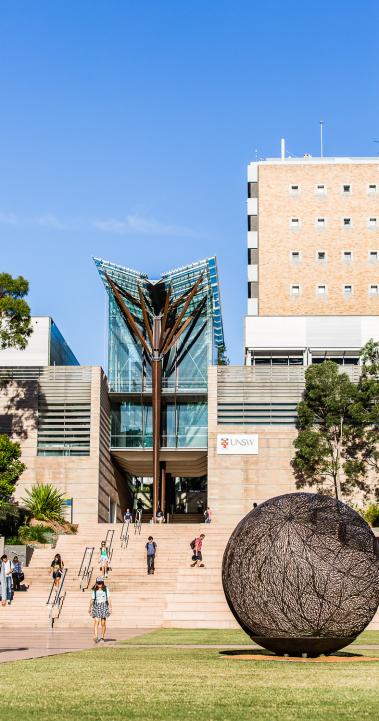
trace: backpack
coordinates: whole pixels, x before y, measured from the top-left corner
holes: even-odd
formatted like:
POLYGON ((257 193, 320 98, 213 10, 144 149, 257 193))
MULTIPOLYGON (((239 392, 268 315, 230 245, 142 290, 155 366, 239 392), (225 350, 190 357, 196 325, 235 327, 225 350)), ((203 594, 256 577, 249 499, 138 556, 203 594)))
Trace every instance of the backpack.
MULTIPOLYGON (((106 600, 105 602, 107 607, 109 606, 108 597, 108 591, 107 586, 104 586, 105 596, 106 594, 106 600)), ((97 592, 96 588, 93 593, 94 593, 93 602, 94 603, 96 603, 97 592)))
POLYGON ((153 540, 153 542, 149 542, 146 544, 147 554, 149 556, 155 555, 156 551, 156 544, 153 540))
POLYGON ((191 541, 190 544, 191 549, 193 550, 195 549, 196 539, 195 539, 191 541))

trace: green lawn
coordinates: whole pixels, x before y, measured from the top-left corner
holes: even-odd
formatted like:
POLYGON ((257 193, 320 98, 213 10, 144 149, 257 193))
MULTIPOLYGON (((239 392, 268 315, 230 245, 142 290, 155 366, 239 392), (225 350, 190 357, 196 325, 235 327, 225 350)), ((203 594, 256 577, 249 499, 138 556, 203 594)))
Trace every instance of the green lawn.
MULTIPOLYGON (((196 644, 217 644, 250 645, 252 642, 249 636, 239 629, 184 629, 168 628, 157 630, 139 637, 135 637, 122 643, 131 644, 155 645, 196 644)), ((370 645, 379 645, 379 631, 365 631, 356 639, 355 644, 370 645)))
POLYGON ((350 664, 318 664, 242 661, 223 656, 215 649, 137 648, 118 646, 39 659, 2 664, 0 676, 0 718, 6 721, 13 719, 24 721, 165 721, 317 721, 346 721, 379 718, 379 662, 350 664))

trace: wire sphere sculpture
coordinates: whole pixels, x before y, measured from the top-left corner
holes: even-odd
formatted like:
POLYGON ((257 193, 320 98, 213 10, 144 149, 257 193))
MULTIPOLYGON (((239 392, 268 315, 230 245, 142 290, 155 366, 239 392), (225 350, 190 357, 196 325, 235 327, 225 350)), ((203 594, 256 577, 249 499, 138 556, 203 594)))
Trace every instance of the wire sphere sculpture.
POLYGON ((230 608, 241 627, 260 645, 279 654, 316 656, 333 652, 352 642, 364 629, 373 617, 379 604, 379 553, 377 540, 368 525, 360 515, 347 505, 333 498, 318 494, 294 493, 273 498, 263 503, 244 517, 231 535, 223 556, 222 578, 225 595, 230 608))

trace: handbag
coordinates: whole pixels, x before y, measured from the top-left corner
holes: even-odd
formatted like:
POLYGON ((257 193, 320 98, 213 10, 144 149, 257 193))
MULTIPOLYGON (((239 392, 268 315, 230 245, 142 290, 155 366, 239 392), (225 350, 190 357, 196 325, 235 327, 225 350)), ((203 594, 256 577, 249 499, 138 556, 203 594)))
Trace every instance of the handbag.
POLYGON ((20 582, 24 581, 25 577, 23 572, 21 572, 17 575, 19 576, 19 580, 20 582))

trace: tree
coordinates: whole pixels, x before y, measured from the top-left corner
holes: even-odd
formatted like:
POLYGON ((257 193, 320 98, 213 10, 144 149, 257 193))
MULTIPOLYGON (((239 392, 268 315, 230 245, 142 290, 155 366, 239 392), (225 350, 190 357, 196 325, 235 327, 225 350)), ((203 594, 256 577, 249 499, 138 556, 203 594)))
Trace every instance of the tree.
POLYGON ((23 349, 26 347, 28 339, 32 332, 29 304, 23 299, 27 294, 29 289, 29 285, 27 280, 21 276, 14 278, 9 273, 0 273, 0 349, 12 347, 23 349))
MULTIPOLYGON (((361 350, 360 356, 361 360, 361 373, 357 387, 357 398, 352 410, 353 421, 351 438, 347 450, 347 457, 345 465, 345 473, 356 481, 360 479, 363 483, 368 474, 371 480, 376 477, 379 471, 379 343, 370 339, 361 350)), ((379 488, 377 483, 373 490, 379 500, 379 488)))
POLYGON ((218 346, 217 351, 217 365, 229 365, 230 363, 227 353, 226 345, 223 343, 222 345, 218 346))
POLYGON ((11 441, 7 435, 0 435, 0 508, 9 512, 9 508, 18 478, 25 469, 25 465, 20 461, 21 451, 20 444, 16 442, 11 441))
POLYGON ((346 459, 349 454, 349 448, 354 435, 362 441, 362 433, 365 423, 359 403, 359 390, 345 373, 340 373, 337 365, 331 360, 324 363, 310 366, 305 373, 305 388, 304 397, 298 406, 298 435, 294 443, 296 450, 292 463, 295 473, 297 489, 309 486, 328 494, 333 493, 340 499, 341 494, 349 495, 354 487, 358 487, 365 492, 369 490, 365 481, 366 475, 361 467, 357 469, 350 468, 346 474, 346 459))

